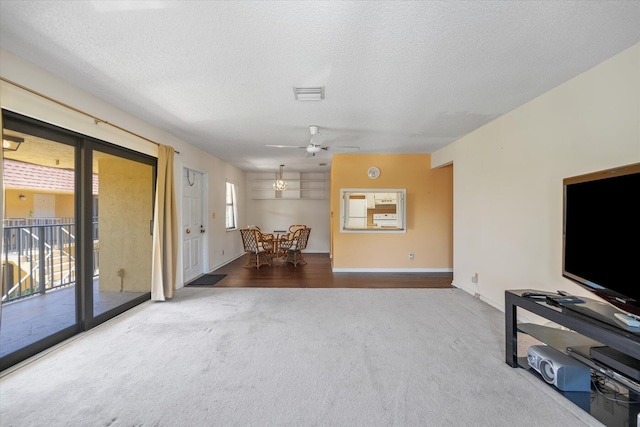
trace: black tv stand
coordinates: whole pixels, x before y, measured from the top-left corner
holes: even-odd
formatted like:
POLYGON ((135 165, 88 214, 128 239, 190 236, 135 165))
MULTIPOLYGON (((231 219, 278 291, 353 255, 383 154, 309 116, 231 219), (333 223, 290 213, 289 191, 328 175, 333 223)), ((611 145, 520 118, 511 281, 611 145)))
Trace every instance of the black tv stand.
POLYGON ((600 347, 594 347, 590 349, 590 357, 596 361, 598 361, 612 368, 636 382, 640 381, 640 360, 624 353, 618 351, 608 346, 602 346, 600 347))
MULTIPOLYGON (((584 304, 554 304, 545 299, 526 298, 522 295, 527 292, 541 292, 535 290, 524 289, 505 291, 505 328, 506 334, 505 349, 506 363, 512 367, 529 369, 526 354, 518 355, 518 334, 523 333, 531 336, 537 340, 567 354, 568 346, 606 346, 625 356, 616 361, 623 364, 625 359, 635 360, 640 359, 640 328, 629 327, 617 320, 613 314, 620 311, 609 304, 582 297, 584 304), (569 329, 565 330, 557 328, 518 322, 518 309, 527 311, 569 329)), ((605 424, 638 427, 638 415, 640 411, 640 395, 631 389, 626 389, 630 401, 639 403, 626 404, 604 400, 597 391, 567 393, 558 391, 605 424), (608 410, 612 405, 616 407, 614 413, 608 410), (603 410, 604 404, 607 410, 603 410)), ((601 373, 592 370, 595 376, 601 373)))

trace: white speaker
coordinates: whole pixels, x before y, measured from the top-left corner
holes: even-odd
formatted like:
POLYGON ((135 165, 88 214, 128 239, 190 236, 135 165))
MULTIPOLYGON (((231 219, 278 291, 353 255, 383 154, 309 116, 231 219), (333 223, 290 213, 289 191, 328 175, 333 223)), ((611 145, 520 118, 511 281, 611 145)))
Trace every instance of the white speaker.
POLYGON ((529 366, 539 373, 546 382, 553 385, 562 391, 590 391, 591 387, 591 383, 590 368, 586 365, 552 347, 544 345, 529 346, 527 359, 529 366))

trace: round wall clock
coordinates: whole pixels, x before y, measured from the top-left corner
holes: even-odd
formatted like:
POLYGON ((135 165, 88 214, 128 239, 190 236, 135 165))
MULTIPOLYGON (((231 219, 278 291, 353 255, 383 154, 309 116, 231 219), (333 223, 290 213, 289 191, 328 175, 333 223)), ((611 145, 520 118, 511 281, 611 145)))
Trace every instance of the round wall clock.
POLYGON ((373 166, 368 169, 367 174, 370 179, 375 179, 379 177, 380 175, 380 171, 378 167, 373 166))

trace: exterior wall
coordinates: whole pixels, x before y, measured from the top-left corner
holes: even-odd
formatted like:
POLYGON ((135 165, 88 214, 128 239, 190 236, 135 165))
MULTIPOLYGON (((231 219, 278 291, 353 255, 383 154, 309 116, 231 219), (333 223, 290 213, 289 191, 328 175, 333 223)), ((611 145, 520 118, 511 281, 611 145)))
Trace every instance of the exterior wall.
POLYGON ((99 285, 101 291, 110 291, 149 292, 151 283, 152 239, 148 226, 153 218, 153 186, 152 166, 136 163, 130 160, 111 156, 98 160, 100 186, 99 195, 99 215, 100 274, 99 285), (117 276, 120 269, 124 269, 124 277, 117 276))
POLYGON ((589 297, 588 292, 562 276, 562 216, 563 178, 633 163, 640 162, 640 43, 483 127, 433 154, 432 166, 454 163, 454 285, 472 294, 479 293, 482 299, 504 310, 504 290, 531 288, 554 292, 559 289, 589 297), (472 283, 471 277, 478 272, 478 284, 472 283))
MULTIPOLYGON (((4 218, 29 218, 33 216, 34 208, 34 194, 51 194, 40 190, 37 191, 27 190, 5 189, 5 209, 4 218), (27 198, 22 201, 18 196, 23 195, 27 198)), ((74 196, 69 194, 55 194, 55 207, 56 217, 74 217, 74 196)))
POLYGON ((334 154, 332 163, 331 184, 331 226, 333 266, 334 270, 347 270, 452 271, 453 266, 452 207, 453 171, 451 166, 438 169, 430 169, 430 154, 402 154, 390 155, 368 154, 334 154), (340 233, 340 188, 406 188, 406 233, 388 234, 383 232, 365 233, 340 233), (380 177, 374 180, 368 178, 367 171, 370 166, 377 166, 381 171, 380 177), (414 253, 414 261, 409 260, 409 253, 414 253))

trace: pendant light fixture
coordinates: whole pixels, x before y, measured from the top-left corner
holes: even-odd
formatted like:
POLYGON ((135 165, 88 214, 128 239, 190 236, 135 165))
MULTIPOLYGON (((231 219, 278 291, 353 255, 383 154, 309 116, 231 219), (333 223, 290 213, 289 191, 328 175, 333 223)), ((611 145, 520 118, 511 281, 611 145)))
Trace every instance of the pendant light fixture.
POLYGON ((280 167, 279 174, 276 174, 276 179, 273 185, 274 190, 278 191, 282 191, 286 190, 288 185, 286 181, 283 178, 283 171, 284 165, 280 165, 280 167))

